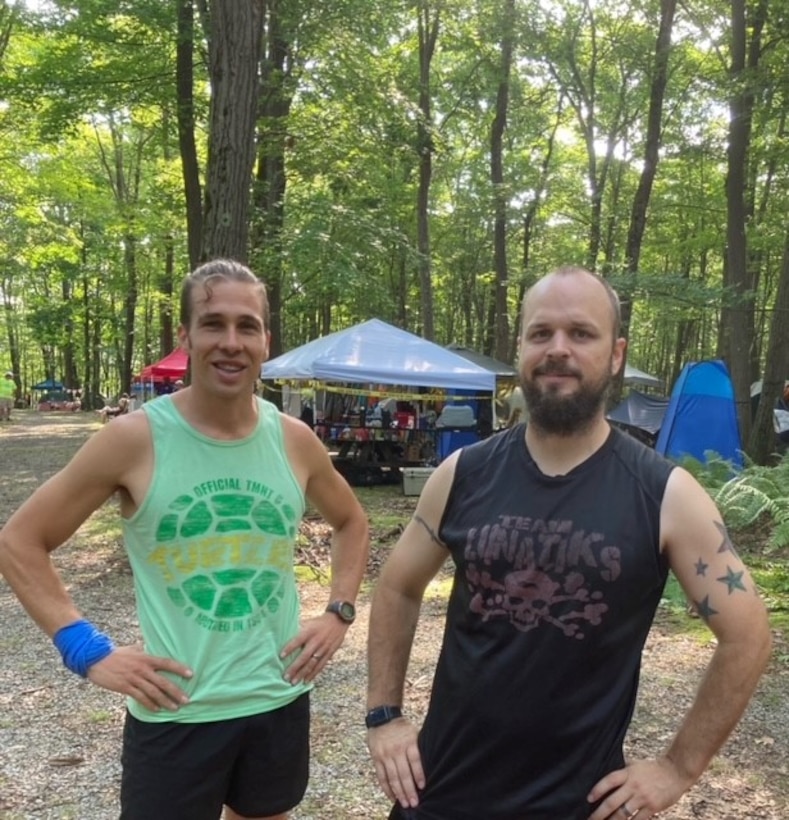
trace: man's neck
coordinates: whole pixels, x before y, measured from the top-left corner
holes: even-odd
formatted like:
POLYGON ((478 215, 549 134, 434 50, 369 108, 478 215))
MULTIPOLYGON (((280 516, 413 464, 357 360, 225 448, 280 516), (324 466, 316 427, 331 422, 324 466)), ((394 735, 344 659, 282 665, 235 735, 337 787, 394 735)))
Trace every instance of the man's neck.
POLYGON ((182 390, 171 397, 186 421, 202 434, 220 440, 233 440, 247 437, 254 431, 258 420, 258 409, 256 397, 252 394, 231 399, 197 393, 192 388, 182 390))
POLYGON ((527 425, 525 439, 527 448, 532 459, 543 474, 549 476, 565 475, 589 458, 603 446, 610 433, 610 426, 602 415, 587 427, 574 434, 563 436, 545 432, 531 422, 527 425))

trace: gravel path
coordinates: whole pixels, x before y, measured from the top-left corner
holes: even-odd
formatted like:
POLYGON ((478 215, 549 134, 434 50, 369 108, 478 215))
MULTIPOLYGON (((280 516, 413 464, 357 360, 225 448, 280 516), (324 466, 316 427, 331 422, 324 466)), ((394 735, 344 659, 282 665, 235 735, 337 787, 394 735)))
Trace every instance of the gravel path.
MULTIPOLYGON (((113 820, 116 816, 123 700, 64 671, 53 648, 22 611, 4 581, 0 580, 0 819, 5 820, 113 820)), ((387 817, 388 805, 375 784, 362 726, 365 677, 364 657, 369 601, 366 590, 359 599, 359 617, 345 644, 317 684, 313 697, 312 771, 308 795, 291 820, 338 820, 387 817)), ((739 728, 701 782, 662 818, 724 820, 789 819, 789 712, 786 644, 779 637, 775 661, 739 728)), ((138 639, 129 568, 117 539, 113 505, 108 503, 55 556, 79 607, 119 643, 138 639)), ((627 745, 633 755, 651 755, 663 748, 690 698, 712 650, 710 643, 669 629, 667 617, 660 617, 646 648, 641 697, 627 745)), ((60 467, 98 426, 91 414, 43 414, 18 412, 12 424, 0 426, 0 525, 37 485, 60 467)), ((407 709, 418 716, 426 704, 443 622, 443 601, 437 596, 426 599, 409 672, 407 709)), ((319 612, 326 603, 325 589, 315 581, 302 583, 304 613, 319 612)), ((395 535, 375 533, 374 546, 384 553, 395 535)), ((410 501, 398 505, 407 517, 410 501)))

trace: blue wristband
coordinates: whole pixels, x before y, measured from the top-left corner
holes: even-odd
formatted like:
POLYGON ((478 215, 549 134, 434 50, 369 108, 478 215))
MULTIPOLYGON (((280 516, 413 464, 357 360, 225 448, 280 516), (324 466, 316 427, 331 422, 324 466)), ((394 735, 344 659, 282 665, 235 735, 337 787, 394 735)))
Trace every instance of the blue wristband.
POLYGON ((63 627, 54 634, 52 641, 61 654, 64 665, 71 671, 83 677, 87 677, 88 670, 91 666, 107 657, 115 648, 111 639, 86 620, 79 620, 63 627))

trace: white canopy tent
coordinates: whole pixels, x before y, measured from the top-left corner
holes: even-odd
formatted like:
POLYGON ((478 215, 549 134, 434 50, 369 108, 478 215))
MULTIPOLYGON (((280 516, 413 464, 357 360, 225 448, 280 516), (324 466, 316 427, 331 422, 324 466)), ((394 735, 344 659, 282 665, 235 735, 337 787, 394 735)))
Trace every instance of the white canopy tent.
POLYGON ((314 340, 264 363, 260 377, 265 380, 296 381, 312 381, 442 388, 452 390, 495 391, 496 374, 441 346, 377 319, 368 321, 314 340))

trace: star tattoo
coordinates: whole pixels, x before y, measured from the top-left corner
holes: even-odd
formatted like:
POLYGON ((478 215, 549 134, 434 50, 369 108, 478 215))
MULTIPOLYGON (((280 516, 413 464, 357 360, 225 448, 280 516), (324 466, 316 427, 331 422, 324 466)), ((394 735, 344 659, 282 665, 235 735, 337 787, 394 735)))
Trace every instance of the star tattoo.
POLYGON ((711 606, 709 602, 709 597, 707 594, 702 601, 694 601, 696 609, 700 617, 707 621, 708 621, 712 615, 718 614, 718 611, 711 606))
POLYGON ((709 565, 703 562, 703 561, 700 557, 698 561, 695 565, 696 571, 696 575, 701 576, 705 576, 709 565))
POLYGON ((736 556, 737 554, 730 539, 725 527, 722 523, 715 521, 717 522, 713 522, 720 533, 723 539, 717 551, 719 553, 730 552, 736 556))
POLYGON ((742 579, 745 571, 734 572, 732 568, 727 565, 727 574, 716 579, 721 582, 726 584, 728 588, 728 593, 730 594, 736 589, 747 591, 742 579))

